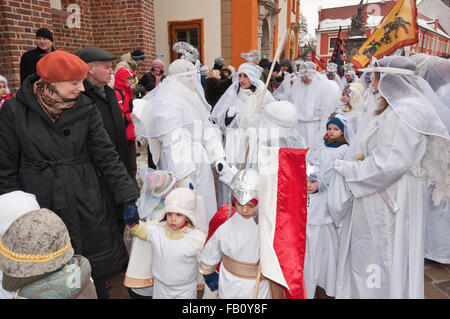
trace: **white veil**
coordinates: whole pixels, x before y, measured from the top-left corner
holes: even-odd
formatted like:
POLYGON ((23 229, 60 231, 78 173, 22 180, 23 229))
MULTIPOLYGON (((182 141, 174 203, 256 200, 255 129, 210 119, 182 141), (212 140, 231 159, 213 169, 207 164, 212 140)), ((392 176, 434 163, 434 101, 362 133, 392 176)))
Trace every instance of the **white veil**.
POLYGON ((422 167, 425 173, 425 177, 428 185, 434 183, 436 187, 433 192, 433 201, 437 204, 450 198, 449 160, 450 148, 450 139, 448 130, 450 126, 450 110, 442 103, 428 83, 422 78, 414 74, 416 70, 416 65, 411 59, 400 56, 389 56, 379 60, 373 60, 369 69, 375 72, 382 72, 378 85, 379 91, 402 121, 413 130, 428 136, 427 151, 422 160, 422 167))
POLYGON ((177 59, 169 67, 169 73, 165 80, 141 99, 135 99, 133 102, 134 107, 132 116, 135 126, 135 130, 138 137, 154 138, 162 136, 172 130, 192 123, 196 120, 203 120, 208 119, 211 108, 204 97, 204 92, 198 77, 198 73, 193 64, 183 59, 177 59))

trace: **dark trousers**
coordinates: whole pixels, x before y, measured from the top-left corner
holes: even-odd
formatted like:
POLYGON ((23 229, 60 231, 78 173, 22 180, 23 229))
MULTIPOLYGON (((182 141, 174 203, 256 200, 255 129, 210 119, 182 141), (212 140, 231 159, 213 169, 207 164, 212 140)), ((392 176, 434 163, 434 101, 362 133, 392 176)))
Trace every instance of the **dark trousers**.
POLYGON ((97 279, 93 279, 98 299, 109 299, 109 295, 107 290, 105 282, 106 282, 106 278, 95 278, 97 279))
POLYGON ((136 154, 136 141, 134 140, 128 140, 129 151, 130 155, 131 171, 132 179, 136 186, 138 186, 138 184, 136 178, 137 169, 136 154))

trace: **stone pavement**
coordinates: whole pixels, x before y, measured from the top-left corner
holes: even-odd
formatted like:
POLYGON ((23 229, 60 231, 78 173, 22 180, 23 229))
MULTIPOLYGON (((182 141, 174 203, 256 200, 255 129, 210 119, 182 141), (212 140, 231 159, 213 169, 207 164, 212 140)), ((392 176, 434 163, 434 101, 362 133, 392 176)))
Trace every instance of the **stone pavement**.
MULTIPOLYGON (((424 281, 425 299, 450 299, 450 264, 442 264, 426 259, 424 267, 425 272, 424 275, 424 281)), ((126 289, 123 285, 124 272, 115 276, 111 279, 112 287, 109 292, 111 299, 130 299, 126 289)), ((137 159, 138 167, 147 167, 147 153, 146 144, 136 150, 140 155, 137 159)), ((130 247, 130 239, 127 232, 124 237, 125 242, 128 248, 130 247)), ((141 186, 142 181, 138 177, 138 182, 141 186)))

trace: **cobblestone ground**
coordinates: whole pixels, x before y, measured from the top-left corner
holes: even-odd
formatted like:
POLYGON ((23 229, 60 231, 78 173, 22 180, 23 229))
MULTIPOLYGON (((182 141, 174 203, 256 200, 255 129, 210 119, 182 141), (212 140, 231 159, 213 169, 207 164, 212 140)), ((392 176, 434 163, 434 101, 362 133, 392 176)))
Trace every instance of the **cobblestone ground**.
MULTIPOLYGON (((450 299, 450 265, 448 264, 444 265, 430 260, 425 260, 424 271, 425 269, 424 277, 425 299, 450 299)), ((112 287, 109 293, 111 299, 130 299, 126 289, 123 284, 124 273, 120 273, 111 279, 112 287)), ((141 155, 137 157, 138 168, 147 166, 147 149, 145 144, 136 151, 141 155)), ((129 250, 131 243, 131 239, 128 233, 125 233, 124 240, 129 250)), ((138 178, 139 186, 143 182, 138 178)), ((321 298, 320 293, 318 298, 321 298)))

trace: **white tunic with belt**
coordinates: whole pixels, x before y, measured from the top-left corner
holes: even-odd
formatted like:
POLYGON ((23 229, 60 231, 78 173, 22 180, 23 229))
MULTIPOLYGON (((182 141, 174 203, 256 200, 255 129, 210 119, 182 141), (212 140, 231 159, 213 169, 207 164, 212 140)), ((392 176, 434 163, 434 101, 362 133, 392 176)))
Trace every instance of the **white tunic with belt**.
MULTIPOLYGON (((208 265, 217 265, 221 260, 223 254, 237 261, 248 263, 257 263, 259 260, 259 229, 253 217, 245 219, 237 212, 218 228, 206 244, 200 257, 200 261, 208 265)), ((224 299, 252 299, 254 295, 256 279, 244 279, 233 275, 221 264, 219 274, 219 298, 224 299)), ((259 287, 258 299, 264 299, 271 298, 269 283, 267 280, 262 280, 259 287)))

